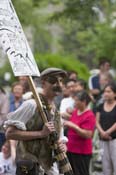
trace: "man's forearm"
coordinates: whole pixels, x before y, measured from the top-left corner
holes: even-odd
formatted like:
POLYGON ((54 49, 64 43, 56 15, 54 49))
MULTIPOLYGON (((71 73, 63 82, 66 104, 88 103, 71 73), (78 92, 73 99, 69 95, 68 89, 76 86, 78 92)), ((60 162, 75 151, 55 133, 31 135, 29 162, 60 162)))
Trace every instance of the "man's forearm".
POLYGON ((23 131, 21 130, 8 128, 6 132, 6 137, 7 139, 18 140, 30 140, 42 138, 44 137, 43 134, 43 132, 41 131, 23 131))

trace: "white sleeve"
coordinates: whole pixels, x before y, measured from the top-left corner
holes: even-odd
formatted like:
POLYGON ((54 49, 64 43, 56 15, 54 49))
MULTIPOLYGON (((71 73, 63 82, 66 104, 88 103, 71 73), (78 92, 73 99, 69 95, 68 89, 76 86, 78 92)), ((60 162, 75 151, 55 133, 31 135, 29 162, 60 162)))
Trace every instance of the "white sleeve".
POLYGON ((4 126, 4 128, 6 128, 11 125, 14 126, 15 126, 19 129, 24 130, 26 130, 26 126, 25 125, 32 116, 33 116, 37 106, 36 103, 34 99, 29 99, 31 100, 28 100, 24 102, 23 103, 17 110, 8 114, 7 117, 7 119, 9 120, 5 121, 4 126))
POLYGON ((92 80, 94 76, 90 76, 88 82, 88 86, 91 91, 93 88, 92 80))
POLYGON ((64 135, 64 130, 63 123, 63 119, 61 117, 61 128, 60 135, 60 139, 63 143, 67 143, 68 142, 68 138, 65 136, 64 135))
POLYGON ((66 99, 63 99, 61 102, 59 110, 61 114, 62 113, 66 112, 67 106, 66 99))

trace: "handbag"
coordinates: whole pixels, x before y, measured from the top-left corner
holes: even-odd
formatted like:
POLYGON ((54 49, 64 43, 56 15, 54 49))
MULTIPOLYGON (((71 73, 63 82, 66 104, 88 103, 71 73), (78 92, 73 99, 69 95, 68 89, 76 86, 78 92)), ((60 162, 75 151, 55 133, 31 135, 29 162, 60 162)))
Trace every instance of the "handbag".
POLYGON ((16 163, 17 168, 16 169, 16 175, 37 175, 37 163, 32 161, 33 160, 18 160, 16 163))

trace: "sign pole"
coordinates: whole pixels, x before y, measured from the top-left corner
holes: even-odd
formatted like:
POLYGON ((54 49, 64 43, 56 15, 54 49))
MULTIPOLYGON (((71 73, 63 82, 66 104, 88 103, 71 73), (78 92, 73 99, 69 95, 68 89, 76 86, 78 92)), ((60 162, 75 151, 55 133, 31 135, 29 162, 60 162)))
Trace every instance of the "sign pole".
POLYGON ((48 122, 44 112, 43 110, 43 106, 38 93, 33 80, 31 76, 28 76, 28 81, 31 89, 33 93, 33 95, 37 105, 37 107, 39 110, 39 111, 41 114, 42 119, 44 123, 48 122))

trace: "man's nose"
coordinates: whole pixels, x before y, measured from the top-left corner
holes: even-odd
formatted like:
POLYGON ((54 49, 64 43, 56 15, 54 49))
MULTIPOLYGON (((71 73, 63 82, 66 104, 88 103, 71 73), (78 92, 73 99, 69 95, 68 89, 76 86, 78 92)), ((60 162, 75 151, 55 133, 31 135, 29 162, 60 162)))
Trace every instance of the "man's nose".
POLYGON ((57 79, 56 85, 57 85, 61 87, 63 86, 63 84, 61 80, 57 79))

